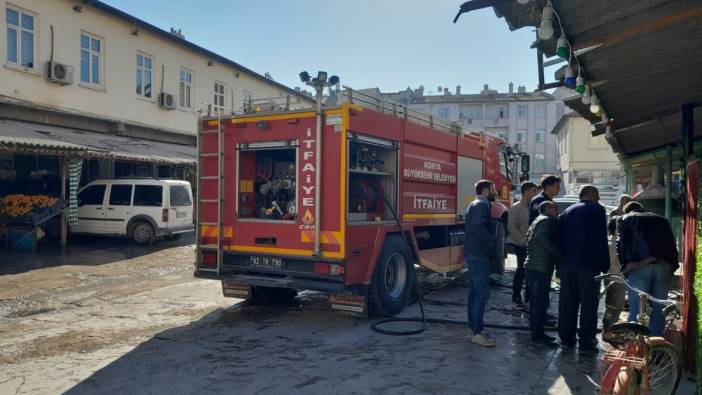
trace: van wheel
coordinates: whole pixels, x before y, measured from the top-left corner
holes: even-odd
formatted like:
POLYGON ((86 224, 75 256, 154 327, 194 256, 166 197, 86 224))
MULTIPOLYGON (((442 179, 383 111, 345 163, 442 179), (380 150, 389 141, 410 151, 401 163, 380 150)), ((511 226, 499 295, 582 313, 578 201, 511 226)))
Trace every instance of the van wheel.
POLYGON ((297 295, 297 290, 288 288, 257 286, 252 286, 250 301, 256 304, 261 304, 270 305, 278 303, 290 303, 297 295))
POLYGON ((138 245, 143 246, 149 245, 153 243, 155 239, 155 232, 153 228, 150 224, 146 222, 141 221, 134 224, 131 229, 130 236, 134 242, 138 245))
POLYGON ((171 241, 177 240, 181 238, 182 234, 172 234, 164 236, 164 239, 171 241))
POLYGON ((414 284, 413 260, 405 245, 401 236, 390 236, 385 241, 374 272, 369 290, 369 315, 374 316, 392 317, 402 311, 407 304, 414 284))

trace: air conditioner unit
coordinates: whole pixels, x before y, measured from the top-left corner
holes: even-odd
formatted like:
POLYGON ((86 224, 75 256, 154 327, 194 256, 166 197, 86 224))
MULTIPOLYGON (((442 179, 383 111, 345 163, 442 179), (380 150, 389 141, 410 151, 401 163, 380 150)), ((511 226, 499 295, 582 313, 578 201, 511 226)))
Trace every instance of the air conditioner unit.
POLYGON ((170 110, 174 110, 176 107, 176 100, 175 95, 167 93, 160 93, 159 96, 159 106, 165 109, 170 110))
POLYGON ((50 61, 46 63, 47 73, 47 79, 48 81, 62 85, 67 85, 72 84, 73 80, 73 66, 68 65, 56 62, 50 61))

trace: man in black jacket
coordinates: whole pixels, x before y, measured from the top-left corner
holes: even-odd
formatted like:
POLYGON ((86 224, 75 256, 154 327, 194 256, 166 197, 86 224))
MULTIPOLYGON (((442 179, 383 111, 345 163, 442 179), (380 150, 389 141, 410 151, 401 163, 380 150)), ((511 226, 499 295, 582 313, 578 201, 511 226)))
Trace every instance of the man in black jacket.
POLYGON ((541 180, 542 191, 532 198, 529 204, 529 225, 540 215, 539 208, 541 203, 545 201, 553 201, 553 198, 559 194, 561 184, 561 180, 559 177, 552 175, 544 175, 541 180))
POLYGON ((529 322, 532 342, 553 346, 557 346, 554 338, 545 334, 544 327, 549 300, 549 295, 551 280, 554 269, 558 266, 559 254, 557 243, 557 223, 558 207, 554 202, 544 201, 540 206, 540 214, 530 227, 527 233, 527 256, 525 264, 528 288, 530 295, 529 322))
POLYGON ((609 269, 609 254, 607 240, 607 227, 605 209, 599 202, 599 191, 595 186, 587 185, 580 189, 580 202, 570 206, 560 215, 558 220, 561 252, 561 283, 558 324, 561 343, 568 348, 575 344, 577 331, 579 347, 582 351, 595 351, 597 347, 596 333, 600 283, 593 278, 609 269))
MULTIPOLYGON (((678 267, 678 252, 675 238, 670 225, 665 217, 650 212, 646 212, 640 203, 633 201, 624 206, 624 215, 619 222, 618 229, 617 249, 623 272, 631 285, 659 299, 667 299, 673 274, 678 267)), ((665 319, 662 313, 662 306, 653 304, 649 327, 653 336, 662 336, 664 329, 665 319)), ((629 321, 635 321, 638 314, 638 295, 630 291, 629 296, 630 312, 629 321)))
POLYGON ((492 347, 496 344, 483 334, 483 318, 489 294, 489 277, 491 269, 490 261, 494 258, 494 248, 496 239, 491 224, 491 203, 495 201, 496 193, 494 184, 488 180, 480 180, 475 184, 476 198, 467 209, 465 223, 465 237, 464 254, 466 265, 468 269, 468 302, 467 306, 468 319, 472 332, 471 342, 486 347, 492 347))

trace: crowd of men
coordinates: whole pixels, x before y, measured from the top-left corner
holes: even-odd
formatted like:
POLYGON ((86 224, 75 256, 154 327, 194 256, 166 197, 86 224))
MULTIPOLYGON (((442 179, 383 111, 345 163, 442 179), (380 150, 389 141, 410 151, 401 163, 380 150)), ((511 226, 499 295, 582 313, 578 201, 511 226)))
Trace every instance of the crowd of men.
MULTIPOLYGON (((594 278, 603 273, 621 273, 635 287, 659 299, 667 299, 673 275, 678 266, 678 252, 671 226, 663 216, 645 211, 644 207, 627 195, 621 196, 618 207, 607 216, 596 187, 588 185, 579 190, 579 201, 560 212, 553 200, 560 190, 561 180, 558 176, 548 175, 542 178, 540 185, 526 181, 520 185, 521 199, 510 207, 507 227, 509 248, 516 255, 517 265, 512 288, 513 308, 528 311, 532 342, 557 348, 558 342, 544 330, 550 301, 551 282, 554 276, 561 282, 558 309, 558 336, 563 347, 577 347, 582 351, 595 351, 598 345, 597 330, 600 281, 594 278)), ((495 257, 498 233, 491 215, 491 207, 496 197, 494 182, 480 179, 475 185, 477 198, 467 207, 465 252, 468 288, 468 319, 473 343, 487 347, 495 347, 495 340, 485 333, 483 319, 490 291, 491 262, 495 257)), ((616 284, 607 290, 602 320, 605 333, 619 318, 625 304, 626 287, 616 284)), ((663 335, 664 319, 661 307, 652 306, 650 329, 653 336, 663 335)), ((639 295, 629 290, 630 321, 637 320, 639 295)))

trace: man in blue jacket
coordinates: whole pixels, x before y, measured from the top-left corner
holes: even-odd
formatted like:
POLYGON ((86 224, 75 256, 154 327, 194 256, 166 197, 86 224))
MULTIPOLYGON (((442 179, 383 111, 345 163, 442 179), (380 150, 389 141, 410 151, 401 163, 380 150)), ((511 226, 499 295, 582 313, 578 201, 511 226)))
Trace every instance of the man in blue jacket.
POLYGON ((471 342, 486 347, 492 347, 496 344, 483 333, 483 318, 489 294, 490 263, 494 256, 495 239, 494 228, 491 223, 491 203, 496 199, 496 191, 493 182, 486 180, 480 180, 475 184, 476 198, 467 208, 465 224, 465 239, 464 254, 466 265, 468 269, 468 303, 467 308, 468 320, 472 330, 471 342))
POLYGON ((605 209, 599 202, 599 192, 596 187, 588 185, 581 188, 579 195, 581 201, 570 206, 560 215, 558 220, 561 252, 561 283, 558 324, 561 343, 568 348, 575 345, 577 332, 580 351, 596 351, 597 347, 596 333, 600 283, 593 278, 609 269, 609 254, 607 238, 607 229, 605 209), (578 312, 580 315, 578 326, 578 312))

